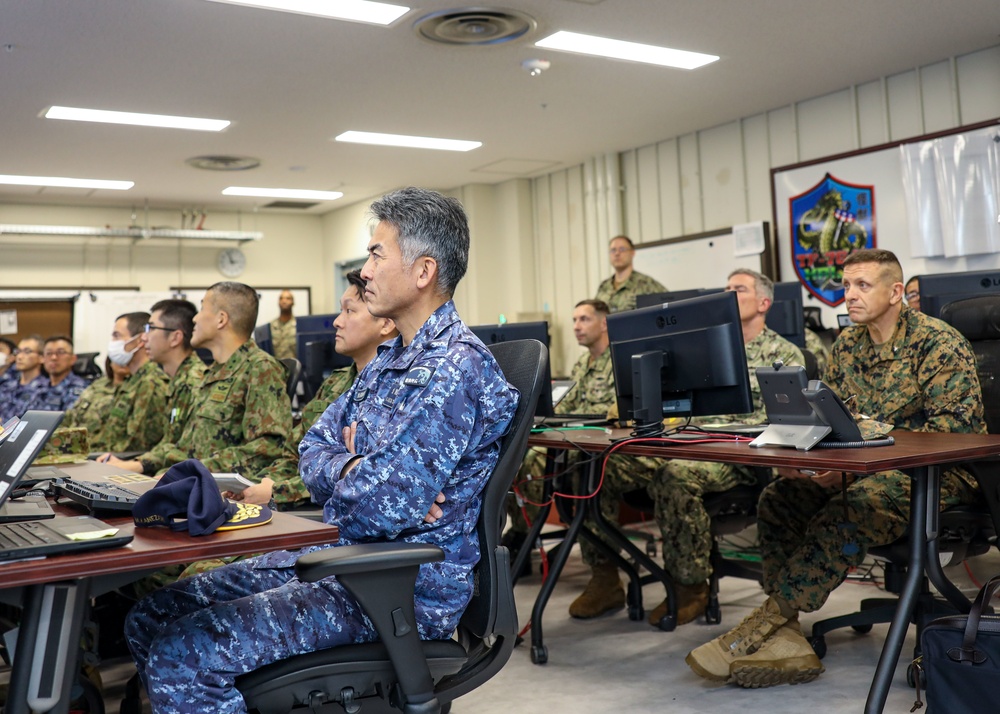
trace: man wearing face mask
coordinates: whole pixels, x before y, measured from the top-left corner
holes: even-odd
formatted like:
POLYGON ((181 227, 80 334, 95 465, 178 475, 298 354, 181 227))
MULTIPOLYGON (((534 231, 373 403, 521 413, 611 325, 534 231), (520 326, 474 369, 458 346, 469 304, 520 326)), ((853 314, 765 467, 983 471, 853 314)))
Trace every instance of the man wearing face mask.
POLYGON ((142 337, 150 315, 146 311, 123 314, 117 318, 108 348, 108 358, 116 365, 127 367, 131 375, 116 392, 107 420, 99 433, 91 437, 91 450, 110 452, 145 451, 159 442, 164 435, 167 424, 167 403, 169 388, 167 377, 157 364, 151 361, 143 347, 142 337))

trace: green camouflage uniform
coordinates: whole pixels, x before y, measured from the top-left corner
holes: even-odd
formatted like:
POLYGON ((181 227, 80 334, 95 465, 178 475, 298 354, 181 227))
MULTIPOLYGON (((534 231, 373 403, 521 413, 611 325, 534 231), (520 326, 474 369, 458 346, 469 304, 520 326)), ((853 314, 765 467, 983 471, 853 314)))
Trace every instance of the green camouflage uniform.
POLYGON ((185 424, 190 418, 197 389, 203 381, 207 367, 197 354, 192 352, 181 363, 169 383, 169 395, 168 399, 169 419, 164 441, 171 443, 175 443, 179 440, 185 424))
POLYGON ((633 270, 628 279, 616 288, 613 275, 603 281, 599 286, 595 299, 603 301, 608 305, 612 313, 636 308, 636 297, 640 295, 666 292, 667 290, 663 285, 651 277, 633 270))
POLYGON ((176 442, 162 441, 140 457, 145 473, 155 473, 188 458, 197 458, 212 472, 237 472, 249 479, 259 482, 260 472, 280 456, 291 429, 291 406, 285 387, 286 374, 282 364, 248 340, 222 364, 216 363, 206 370, 203 380, 196 390, 191 415, 186 421, 176 442))
MULTIPOLYGON (((767 594, 780 597, 804 613, 818 609, 844 578, 849 568, 861 564, 869 547, 889 543, 905 535, 909 518, 911 478, 898 470, 857 478, 847 489, 848 520, 857 530, 844 529, 844 498, 840 487, 823 488, 806 479, 778 479, 765 489, 759 504, 758 529, 764 568, 764 587, 767 594), (848 541, 857 546, 857 555, 843 553, 848 541)), ((847 327, 835 343, 826 377, 827 384, 852 408, 872 418, 908 431, 985 433, 986 429, 974 354, 965 338, 945 323, 903 306, 894 334, 884 345, 874 345, 865 326, 847 327)), ((978 494, 971 477, 961 467, 951 467, 941 473, 941 507, 974 502, 978 494)))
MULTIPOLYGON (((591 364, 589 352, 584 354, 574 366, 571 375, 574 385, 554 410, 561 414, 606 414, 615 403, 615 389, 610 349, 606 350, 591 364)), ((644 486, 649 480, 659 461, 649 457, 613 455, 608 461, 599 496, 601 509, 605 518, 613 523, 618 523, 619 504, 624 493, 644 486)), ((528 500, 538 503, 543 496, 543 478, 546 458, 545 449, 530 449, 518 474, 519 488, 528 500)), ((608 560, 584 538, 580 543, 584 561, 592 567, 608 560)), ((508 500, 508 511, 512 520, 512 528, 526 532, 528 528, 520 509, 512 500, 508 500)), ((570 466, 583 460, 578 453, 568 456, 570 466)), ((532 521, 537 514, 537 507, 525 505, 532 521)))
POLYGON ((274 481, 273 497, 279 508, 284 509, 311 503, 310 495, 300 477, 298 469, 298 446, 305 434, 331 404, 353 384, 358 374, 356 366, 352 363, 351 367, 336 370, 322 384, 316 395, 302 410, 301 422, 292 429, 291 436, 287 441, 282 456, 260 473, 260 478, 269 477, 274 481))
POLYGON ((821 378, 825 375, 830 356, 830 352, 819 336, 811 330, 805 329, 805 337, 806 349, 810 351, 816 359, 818 372, 821 378))
POLYGON ((273 348, 275 358, 279 360, 287 358, 297 358, 296 339, 296 320, 293 316, 288 322, 283 322, 277 318, 270 323, 273 348))
POLYGON ((66 427, 84 427, 88 430, 88 434, 95 435, 99 432, 107 418, 111 408, 115 392, 115 387, 110 377, 100 377, 90 384, 81 394, 76 404, 65 413, 61 426, 66 427))
MULTIPOLYGON (((702 502, 703 494, 723 492, 742 484, 755 484, 758 478, 751 467, 722 463, 673 460, 665 463, 656 473, 648 489, 654 503, 656 521, 662 534, 665 570, 679 583, 689 585, 706 582, 711 573, 710 555, 712 543, 711 522, 702 502)), ((721 423, 734 422, 757 424, 766 420, 759 384, 756 378, 756 368, 770 366, 779 359, 788 366, 803 366, 802 354, 799 348, 766 326, 763 331, 745 345, 754 410, 751 414, 706 417, 692 421, 703 423, 721 423)))
POLYGON ((34 465, 47 465, 63 463, 83 462, 87 459, 90 449, 87 429, 81 426, 73 427, 66 427, 60 426, 51 435, 34 461, 34 465))
POLYGON ((167 424, 167 412, 168 378, 159 365, 152 361, 148 361, 115 391, 113 401, 104 425, 96 435, 91 437, 91 448, 95 451, 112 452, 143 451, 156 445, 163 437, 167 424))

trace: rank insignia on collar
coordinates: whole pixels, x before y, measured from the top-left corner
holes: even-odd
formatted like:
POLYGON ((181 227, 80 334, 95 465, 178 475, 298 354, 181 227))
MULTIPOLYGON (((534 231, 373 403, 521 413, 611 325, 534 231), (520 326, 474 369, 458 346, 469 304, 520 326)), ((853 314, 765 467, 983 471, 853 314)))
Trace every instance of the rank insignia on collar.
POLYGON ((353 401, 358 402, 362 402, 367 398, 368 394, 368 387, 361 387, 357 390, 356 390, 353 396, 353 401))
POLYGON ((433 375, 434 369, 426 366, 419 366, 411 369, 404 377, 403 382, 406 386, 426 387, 433 375))

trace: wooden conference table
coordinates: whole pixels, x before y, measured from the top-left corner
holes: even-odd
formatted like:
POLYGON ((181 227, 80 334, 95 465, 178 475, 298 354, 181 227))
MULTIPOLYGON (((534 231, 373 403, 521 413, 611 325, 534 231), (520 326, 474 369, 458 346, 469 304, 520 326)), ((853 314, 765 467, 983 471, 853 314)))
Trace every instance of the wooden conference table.
MULTIPOLYGON (((12 669, 5 714, 19 714, 30 711, 66 713, 68 709, 70 688, 77 673, 81 631, 91 598, 131 582, 164 566, 220 557, 328 544, 337 541, 338 531, 335 527, 286 513, 274 512, 272 521, 266 525, 197 537, 164 528, 135 528, 131 518, 100 516, 102 520, 134 535, 133 541, 126 546, 33 560, 0 563, 0 602, 23 606, 22 620, 12 669)), ((81 509, 59 504, 54 507, 58 515, 81 515, 81 509)), ((73 466, 63 465, 58 467, 71 473, 73 466)))
MULTIPOLYGON (((925 572, 936 588, 954 604, 968 610, 969 602, 944 574, 937 555, 939 475, 941 466, 992 457, 1000 455, 1000 435, 892 432, 896 444, 891 446, 848 449, 818 447, 806 452, 780 447, 750 448, 746 442, 702 443, 647 440, 622 445, 615 453, 772 467, 788 467, 820 471, 829 470, 866 474, 890 470, 903 470, 910 475, 912 483, 910 523, 910 565, 895 615, 888 632, 868 696, 865 711, 869 714, 882 711, 925 572)), ((616 440, 629 436, 627 429, 550 431, 531 434, 529 446, 600 454, 616 440)), ((543 646, 541 623, 545 605, 570 549, 565 546, 551 563, 548 579, 543 585, 532 612, 532 647, 543 646)), ((567 537, 571 542, 579 530, 581 519, 574 519, 567 537)), ((588 511, 599 513, 599 508, 591 507, 588 511)))

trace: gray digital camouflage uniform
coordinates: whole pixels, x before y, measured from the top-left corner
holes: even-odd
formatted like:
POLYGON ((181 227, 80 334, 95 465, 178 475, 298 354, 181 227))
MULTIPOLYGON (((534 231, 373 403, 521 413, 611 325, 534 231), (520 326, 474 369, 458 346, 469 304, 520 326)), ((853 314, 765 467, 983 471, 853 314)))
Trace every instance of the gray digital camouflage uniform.
POLYGON ((595 299, 603 301, 608 305, 612 313, 636 308, 636 297, 640 295, 666 292, 667 288, 650 276, 633 270, 628 279, 623 283, 616 287, 614 283, 614 276, 605 279, 599 286, 595 299))
MULTIPOLYGON (((850 523, 856 528, 844 528, 844 498, 839 487, 825 489, 806 479, 778 479, 765 490, 759 503, 758 530, 764 566, 764 589, 770 595, 781 597, 800 612, 816 611, 845 577, 848 569, 861 563, 869 547, 892 542, 904 535, 909 518, 910 477, 897 470, 859 478, 848 487, 846 499, 850 523)), ((974 354, 965 338, 942 321, 904 307, 892 338, 881 346, 874 345, 865 326, 847 327, 835 343, 826 377, 828 385, 852 407, 871 418, 910 431, 985 433, 983 407, 974 354)), ((974 502, 977 493, 970 476, 957 466, 941 472, 941 506, 974 502)))
MULTIPOLYGON (((662 534, 665 569, 676 582, 687 585, 706 582, 711 573, 710 556, 712 541, 710 520, 702 501, 703 494, 723 492, 738 485, 756 483, 757 477, 751 468, 734 464, 672 460, 659 467, 647 489, 654 502, 655 518, 662 534)), ((752 424, 763 423, 766 419, 755 368, 770 366, 779 359, 787 366, 802 366, 803 360, 800 349, 767 327, 745 346, 754 410, 750 415, 714 416, 692 421, 704 423, 738 422, 752 424)))
POLYGON ((168 421, 166 403, 169 389, 167 377, 158 364, 148 360, 137 372, 129 377, 115 392, 111 408, 102 429, 90 438, 90 446, 93 451, 116 452, 140 451, 154 447, 163 437, 168 421))
MULTIPOLYGON (((480 556, 475 527, 480 508, 480 493, 498 458, 499 442, 513 415, 518 398, 488 351, 459 319, 450 301, 432 314, 407 347, 400 338, 383 346, 344 398, 336 401, 307 434, 300 448, 302 476, 314 497, 325 504, 325 520, 340 527, 339 545, 392 540, 436 544, 445 551, 445 560, 420 566, 415 595, 417 629, 424 640, 450 637, 474 587, 470 572, 480 556), (355 448, 361 457, 343 479, 342 469, 355 458, 342 442, 342 428, 357 421, 355 448), (444 515, 431 525, 423 520, 439 492, 445 493, 444 515)), ((296 552, 281 551, 230 565, 176 583, 152 594, 131 610, 126 623, 126 636, 155 712, 165 714, 223 714, 247 711, 244 700, 233 684, 239 674, 292 655, 347 643, 374 640, 375 631, 334 576, 313 584, 298 581, 292 567, 297 557, 318 547, 296 552)))

